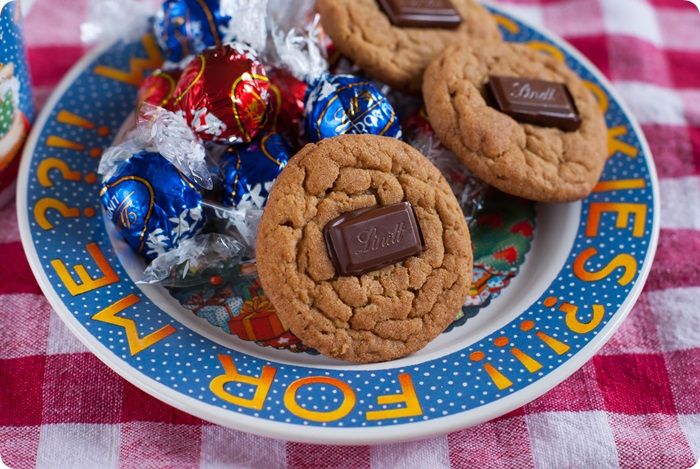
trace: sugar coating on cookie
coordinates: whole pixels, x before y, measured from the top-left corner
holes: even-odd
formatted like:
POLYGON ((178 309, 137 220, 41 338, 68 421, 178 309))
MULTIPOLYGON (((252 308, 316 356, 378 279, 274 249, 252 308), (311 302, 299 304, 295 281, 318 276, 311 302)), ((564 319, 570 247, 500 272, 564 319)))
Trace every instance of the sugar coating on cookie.
POLYGON ((426 66, 451 42, 468 43, 475 39, 483 39, 500 42, 501 36, 496 22, 491 14, 474 0, 451 0, 463 20, 457 28, 435 28, 401 27, 393 25, 376 0, 318 0, 317 5, 323 28, 329 35, 340 52, 348 57, 373 78, 396 88, 415 93, 420 92, 423 72, 426 66))
POLYGON ((450 45, 426 70, 423 86, 425 105, 432 126, 440 139, 476 176, 505 192, 533 200, 553 202, 574 201, 585 197, 592 191, 602 172, 607 156, 607 131, 603 114, 594 96, 579 77, 564 64, 552 57, 519 44, 503 43, 489 43, 478 46, 450 45), (571 131, 519 122, 489 104, 485 89, 490 76, 509 76, 551 81, 565 84, 573 99, 581 121, 579 130, 571 131))
POLYGON ((454 319, 467 296, 471 280, 472 252, 469 232, 462 212, 448 184, 437 168, 415 149, 396 139, 366 135, 346 135, 307 145, 291 160, 274 185, 258 230, 256 256, 261 283, 283 323, 307 345, 330 357, 356 362, 378 362, 403 357, 422 348, 444 330, 454 319), (386 206, 404 201, 410 202, 422 232, 424 249, 421 253, 389 266, 357 276, 339 276, 330 257, 324 237, 324 227, 342 214, 367 207, 386 206))

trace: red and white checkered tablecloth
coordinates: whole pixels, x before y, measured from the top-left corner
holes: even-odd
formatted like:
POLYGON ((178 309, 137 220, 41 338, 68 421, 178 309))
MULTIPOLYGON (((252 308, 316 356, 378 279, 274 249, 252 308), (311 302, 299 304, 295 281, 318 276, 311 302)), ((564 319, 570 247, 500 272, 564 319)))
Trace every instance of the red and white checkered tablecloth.
MULTIPOLYGON (((45 299, 31 273, 20 244, 14 205, 0 211, 0 456, 11 468, 194 467, 373 467, 572 467, 689 468, 700 458, 700 13, 684 0, 509 0, 506 4, 513 12, 535 24, 542 24, 569 40, 607 74, 640 121, 653 151, 661 183, 661 237, 654 267, 638 304, 612 340, 578 372, 550 392, 515 412, 477 427, 418 442, 370 447, 335 447, 270 440, 210 424, 171 408, 138 390, 98 361, 66 330, 45 299)), ((83 54, 78 27, 83 18, 86 0, 38 0, 26 21, 26 32, 37 95, 41 103, 70 65, 83 54)))

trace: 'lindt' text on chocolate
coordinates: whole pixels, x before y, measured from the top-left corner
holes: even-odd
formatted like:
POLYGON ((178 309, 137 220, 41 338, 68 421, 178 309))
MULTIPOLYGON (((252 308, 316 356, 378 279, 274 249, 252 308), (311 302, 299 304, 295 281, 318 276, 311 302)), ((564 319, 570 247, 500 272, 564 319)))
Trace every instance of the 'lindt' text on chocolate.
POLYGON ((394 226, 392 230, 383 234, 374 226, 367 230, 362 232, 355 237, 358 242, 358 249, 355 250, 355 253, 359 254, 382 249, 386 247, 391 247, 401 243, 404 232, 405 234, 406 228, 405 223, 402 222, 394 226))
POLYGON ((556 91, 554 87, 547 87, 543 90, 534 90, 529 82, 522 84, 519 82, 514 82, 511 87, 515 90, 510 92, 510 96, 514 98, 522 98, 527 100, 554 101, 556 98, 556 91))
POLYGON ((424 249, 423 237, 413 209, 409 201, 385 206, 369 207, 345 213, 328 223, 323 230, 330 259, 333 263, 339 276, 358 275, 397 263, 409 257, 420 254, 424 249))

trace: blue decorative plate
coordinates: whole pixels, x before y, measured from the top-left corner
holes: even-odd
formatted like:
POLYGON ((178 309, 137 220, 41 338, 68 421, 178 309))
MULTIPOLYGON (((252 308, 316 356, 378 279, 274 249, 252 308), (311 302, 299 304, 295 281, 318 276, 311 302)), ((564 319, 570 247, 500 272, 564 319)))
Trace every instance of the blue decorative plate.
MULTIPOLYGON (((651 154, 639 127, 598 70, 567 44, 494 9, 507 40, 526 43, 564 61, 584 79, 605 112, 608 127, 610 157, 595 192, 582 203, 536 206, 536 229, 527 233, 529 251, 518 273, 489 268, 516 255, 505 248, 484 251, 485 265, 479 274, 475 296, 485 295, 479 315, 468 304, 452 328, 418 353, 397 361, 360 366, 334 361, 318 355, 260 346, 209 324, 215 312, 199 316, 184 307, 162 287, 143 287, 133 283, 144 267, 100 216, 96 170, 101 151, 109 145, 132 112, 136 89, 145 74, 161 62, 160 51, 150 35, 136 43, 105 46, 87 55, 65 78, 41 114, 24 152, 17 197, 22 238, 31 266, 45 294, 63 321, 100 359, 133 384, 176 407, 213 422, 267 436, 321 443, 376 443, 425 437, 473 425, 510 411, 541 395, 579 368, 608 340, 635 303, 651 266, 659 229, 658 186, 651 154)), ((265 311, 264 302, 249 306, 256 312, 265 311)), ((251 332, 241 323, 241 334, 251 332)))

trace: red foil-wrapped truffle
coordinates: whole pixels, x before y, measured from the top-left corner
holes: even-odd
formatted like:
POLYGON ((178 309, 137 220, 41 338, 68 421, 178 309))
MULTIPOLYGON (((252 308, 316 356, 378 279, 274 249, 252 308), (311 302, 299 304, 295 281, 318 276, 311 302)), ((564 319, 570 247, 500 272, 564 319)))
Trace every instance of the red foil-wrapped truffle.
POLYGON ((138 91, 137 98, 137 109, 140 109, 142 104, 146 103, 165 108, 170 110, 172 106, 173 96, 181 71, 176 69, 166 71, 158 69, 144 80, 138 91))
POLYGON ((298 141, 301 131, 301 121, 303 118, 305 102, 305 97, 307 92, 308 86, 305 82, 296 78, 289 72, 280 68, 274 68, 269 71, 270 87, 271 94, 268 115, 268 129, 272 132, 279 132, 284 133, 298 141))
POLYGON ((270 83, 263 66, 252 49, 242 44, 235 43, 211 48, 190 61, 183 71, 175 91, 174 100, 175 110, 181 112, 192 129, 202 140, 223 143, 247 143, 253 140, 258 133, 265 125, 269 100, 270 83))

